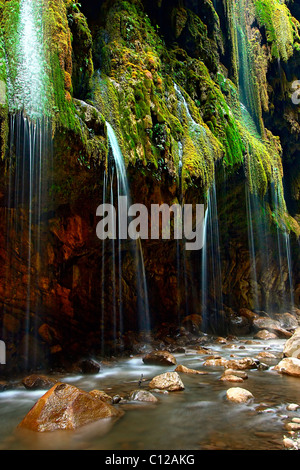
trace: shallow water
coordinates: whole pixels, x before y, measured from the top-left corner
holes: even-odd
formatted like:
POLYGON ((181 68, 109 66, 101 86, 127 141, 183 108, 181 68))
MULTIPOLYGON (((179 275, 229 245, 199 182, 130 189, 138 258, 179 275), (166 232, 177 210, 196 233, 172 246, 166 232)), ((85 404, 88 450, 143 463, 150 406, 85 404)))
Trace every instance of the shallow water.
MULTIPOLYGON (((0 449, 88 449, 111 450, 277 450, 283 449, 282 441, 287 432, 283 427, 287 419, 300 415, 300 411, 292 412, 287 411, 286 406, 290 403, 300 403, 300 379, 282 375, 272 370, 272 366, 278 363, 279 359, 260 359, 271 367, 267 370, 247 370, 248 378, 241 384, 220 381, 224 368, 202 366, 207 356, 188 349, 185 354, 176 354, 177 363, 209 373, 205 375, 194 375, 180 374, 185 386, 185 391, 166 394, 156 393, 159 402, 155 404, 127 403, 119 405, 125 412, 124 416, 116 422, 105 420, 86 426, 75 432, 66 431, 51 433, 16 432, 17 425, 45 391, 30 391, 20 388, 0 394, 0 449), (252 392, 254 399, 250 404, 239 405, 226 402, 226 390, 234 386, 242 387, 252 392)), ((80 376, 70 375, 59 379, 88 391, 95 389, 102 390, 111 395, 119 394, 123 396, 138 388, 138 383, 143 374, 143 388, 147 389, 147 383, 154 376, 167 371, 173 371, 175 367, 160 367, 143 365, 142 356, 131 358, 102 366, 100 373, 93 376, 80 376)), ((278 355, 282 352, 284 340, 264 341, 249 345, 240 340, 232 344, 232 349, 219 344, 206 345, 223 357, 254 357, 265 349, 278 355), (247 349, 237 349, 243 344, 247 349)))

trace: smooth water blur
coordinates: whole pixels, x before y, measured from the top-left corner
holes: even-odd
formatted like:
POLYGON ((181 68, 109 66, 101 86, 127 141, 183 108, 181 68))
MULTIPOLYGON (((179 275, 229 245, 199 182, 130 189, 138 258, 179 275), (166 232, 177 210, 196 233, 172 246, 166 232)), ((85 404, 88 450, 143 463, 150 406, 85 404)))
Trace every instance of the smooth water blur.
MULTIPOLYGON (((290 403, 300 403, 299 379, 281 375, 271 369, 265 370, 248 370, 248 379, 241 384, 225 382, 219 380, 224 370, 222 367, 207 367, 202 365, 207 356, 202 354, 197 354, 195 350, 187 350, 185 354, 176 355, 177 363, 206 372, 206 375, 194 375, 180 374, 185 386, 185 391, 166 394, 154 393, 160 401, 156 404, 127 402, 118 406, 125 411, 124 417, 114 423, 107 419, 84 427, 75 432, 64 431, 49 433, 15 432, 16 427, 37 400, 45 391, 28 391, 21 389, 5 392, 0 395, 0 433, 1 449, 88 449, 111 450, 200 450, 208 449, 217 450, 278 450, 283 448, 282 441, 285 434, 284 425, 288 415, 296 416, 298 412, 288 412, 285 407, 290 403), (254 396, 254 401, 246 405, 239 405, 228 402, 225 397, 227 389, 238 386, 248 389, 254 396)), ((66 376, 59 379, 88 391, 95 389, 102 390, 111 395, 125 396, 137 388, 142 375, 144 380, 142 387, 146 389, 149 380, 156 375, 168 371, 173 371, 176 367, 145 366, 142 361, 142 357, 133 357, 103 366, 99 374, 92 376, 66 376)), ((244 345, 242 341, 226 345, 214 345, 210 348, 224 357, 254 357, 260 352, 265 350, 280 355, 284 341, 276 340, 245 344, 246 349, 238 349, 244 345)), ((271 367, 280 359, 261 359, 271 367)))
POLYGON ((45 56, 44 31, 43 24, 43 4, 42 0, 36 0, 32 1, 22 0, 20 2, 19 22, 17 30, 17 46, 13 63, 8 66, 8 73, 9 107, 12 112, 19 112, 24 111, 31 119, 42 118, 45 114, 48 97, 47 64, 45 56))
MULTIPOLYGON (((133 260, 135 273, 136 293, 132 294, 137 298, 138 323, 137 327, 141 330, 151 331, 151 324, 149 308, 148 289, 144 261, 143 250, 141 240, 130 240, 129 247, 125 249, 121 241, 127 239, 127 216, 131 203, 131 198, 126 168, 123 155, 118 142, 116 134, 110 123, 106 122, 109 146, 110 150, 108 164, 108 168, 104 175, 103 194, 103 204, 109 204, 115 208, 118 215, 114 232, 119 235, 114 239, 106 241, 110 246, 112 257, 109 269, 112 274, 112 298, 108 301, 113 308, 113 321, 114 339, 117 339, 118 332, 123 333, 123 329, 125 318, 123 303, 123 291, 124 285, 123 272, 125 263, 126 251, 130 251, 133 260), (127 199, 127 205, 120 201, 125 196, 127 199), (125 219, 126 223, 122 224, 121 219, 125 219), (126 225, 126 229, 124 234, 123 225, 126 225)), ((107 279, 105 267, 105 251, 106 243, 104 240, 103 245, 102 282, 102 295, 110 282, 107 279)), ((106 308, 104 300, 104 296, 102 296, 102 334, 104 335, 106 326, 104 322, 105 312, 106 308)))

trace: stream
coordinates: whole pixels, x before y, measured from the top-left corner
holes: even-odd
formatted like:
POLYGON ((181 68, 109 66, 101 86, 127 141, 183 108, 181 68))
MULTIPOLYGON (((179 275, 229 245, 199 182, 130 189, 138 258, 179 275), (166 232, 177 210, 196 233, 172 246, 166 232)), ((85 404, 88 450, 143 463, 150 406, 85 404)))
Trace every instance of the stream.
MULTIPOLYGON (((256 357, 262 351, 267 351, 276 355, 277 359, 261 358, 261 362, 270 366, 267 370, 254 369, 247 370, 248 378, 241 384, 220 381, 225 368, 204 366, 207 355, 199 354, 195 350, 187 349, 184 354, 175 354, 177 363, 208 373, 204 375, 180 374, 185 387, 184 392, 154 393, 159 400, 156 404, 125 401, 118 406, 126 412, 118 421, 104 420, 86 426, 74 432, 62 431, 47 433, 21 432, 16 430, 17 425, 46 390, 28 391, 20 384, 12 390, 0 393, 0 450, 52 450, 57 449, 82 450, 283 450, 283 437, 288 434, 284 427, 287 420, 293 417, 300 417, 300 411, 287 412, 287 404, 300 403, 299 379, 278 373, 271 368, 279 362, 285 340, 256 341, 247 337, 222 344, 211 343, 206 346, 224 358, 256 357), (226 391, 232 387, 242 387, 250 391, 254 396, 254 400, 247 404, 234 404, 226 400, 226 391)), ((175 367, 151 366, 143 364, 142 356, 136 356, 103 364, 98 375, 71 375, 55 377, 61 381, 74 385, 86 391, 101 390, 112 396, 117 394, 124 397, 137 388, 142 375, 144 380, 141 387, 147 390, 148 381, 155 376, 168 371, 174 371, 175 367)))

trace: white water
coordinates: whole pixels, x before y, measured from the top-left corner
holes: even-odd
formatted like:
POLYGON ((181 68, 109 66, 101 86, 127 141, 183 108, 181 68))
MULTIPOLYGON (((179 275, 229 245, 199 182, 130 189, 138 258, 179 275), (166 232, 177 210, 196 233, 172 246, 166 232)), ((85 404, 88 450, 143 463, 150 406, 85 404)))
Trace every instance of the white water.
MULTIPOLYGON (((114 337, 117 338, 118 331, 123 332, 123 328, 125 320, 124 316, 125 314, 123 306, 123 287, 122 276, 124 259, 129 249, 133 258, 136 278, 136 289, 138 317, 138 327, 140 331, 150 332, 150 320, 148 291, 142 246, 140 238, 136 241, 130 240, 128 247, 124 248, 123 244, 121 240, 125 238, 123 234, 119 233, 118 240, 110 240, 111 246, 112 260, 111 267, 113 286, 112 298, 113 312, 113 321, 114 337)), ((128 215, 128 209, 131 204, 131 199, 124 158, 115 133, 110 123, 106 122, 109 143, 114 164, 109 166, 108 173, 104 176, 103 203, 107 202, 106 199, 109 194, 109 203, 116 207, 120 207, 120 196, 127 196, 127 207, 122 207, 122 211, 118 211, 119 231, 121 226, 120 220, 124 215, 123 210, 128 215), (116 188, 113 184, 116 178, 116 188)), ((103 329, 105 328, 104 321, 105 269, 105 241, 103 247, 102 275, 103 279, 102 286, 102 309, 103 329)), ((104 330, 102 337, 104 341, 104 330)), ((117 226, 115 232, 118 233, 117 226)))
MULTIPOLYGON (((18 31, 11 33, 17 39, 13 59, 7 61, 8 89, 8 103, 11 114, 10 121, 10 152, 8 164, 9 185, 7 207, 7 251, 8 261, 6 281, 10 297, 4 311, 9 313, 14 303, 20 300, 26 304, 26 314, 23 325, 25 333, 22 343, 21 360, 26 367, 38 365, 37 349, 29 347, 30 338, 36 338, 38 318, 43 312, 41 297, 38 287, 42 272, 45 267, 41 261, 45 253, 45 248, 41 235, 41 217, 46 207, 50 211, 49 198, 50 183, 49 173, 52 163, 52 145, 50 121, 46 115, 47 91, 47 68, 44 52, 43 13, 43 0, 20 0, 18 31), (17 275, 18 263, 18 259, 27 269, 23 279, 17 275)), ((13 339, 15 345, 21 338, 13 339)))
POLYGON ((44 52, 43 11, 43 4, 42 0, 36 0, 32 1, 26 0, 20 0, 20 17, 17 32, 17 41, 15 54, 16 74, 14 78, 14 70, 8 71, 9 97, 9 107, 12 112, 23 111, 32 118, 42 117, 46 108, 47 95, 46 88, 46 74, 47 66, 44 52))

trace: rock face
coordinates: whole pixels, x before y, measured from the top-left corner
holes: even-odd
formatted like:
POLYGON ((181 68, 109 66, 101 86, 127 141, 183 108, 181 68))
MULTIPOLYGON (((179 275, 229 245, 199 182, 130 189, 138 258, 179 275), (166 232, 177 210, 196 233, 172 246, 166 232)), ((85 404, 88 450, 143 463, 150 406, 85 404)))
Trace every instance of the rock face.
POLYGON ((280 373, 285 374, 296 377, 300 377, 300 359, 293 357, 287 357, 289 358, 285 358, 277 364, 274 368, 274 370, 278 371, 280 373))
POLYGON ((246 403, 253 399, 254 397, 251 392, 245 389, 237 387, 233 387, 235 388, 231 388, 228 390, 226 395, 228 400, 235 403, 246 403))
POLYGON ((44 432, 60 430, 74 430, 80 427, 95 421, 106 418, 118 418, 124 413, 101 400, 94 397, 88 393, 68 384, 60 383, 54 386, 42 397, 37 402, 25 417, 17 428, 40 432, 44 432))
POLYGON ((167 351, 152 351, 152 352, 148 354, 143 358, 143 362, 146 364, 151 365, 163 365, 161 366, 175 365, 177 362, 175 358, 172 354, 167 351))
POLYGON ((283 354, 286 357, 295 357, 299 359, 300 359, 300 328, 298 328, 290 339, 287 340, 284 347, 283 354))
MULTIPOLYGON (((105 347, 113 351, 119 326, 126 332, 140 330, 135 284, 135 260, 126 255, 122 269, 118 265, 118 253, 105 249, 96 236, 97 207, 102 201, 104 172, 110 159, 105 121, 112 120, 126 164, 133 203, 173 204, 182 197, 188 203, 202 199, 215 184, 218 198, 220 237, 220 276, 222 280, 220 318, 215 318, 216 285, 214 281, 215 253, 207 254, 207 274, 208 326, 214 333, 223 334, 228 325, 228 307, 234 311, 230 324, 233 331, 244 332, 255 322, 258 329, 262 328, 254 312, 253 292, 258 291, 260 308, 279 307, 289 285, 287 259, 281 264, 274 255, 278 250, 277 237, 272 234, 261 240, 271 263, 266 267, 257 252, 256 275, 257 285, 253 285, 250 257, 245 189, 257 181, 259 194, 271 194, 272 174, 282 175, 281 154, 290 156, 290 152, 279 149, 282 136, 297 161, 299 118, 289 99, 284 104, 285 94, 276 93, 279 78, 276 61, 272 55, 286 38, 292 55, 293 47, 288 38, 295 37, 295 58, 299 53, 295 21, 289 17, 279 20, 295 29, 284 33, 267 30, 262 18, 269 18, 269 2, 250 2, 254 6, 239 9, 246 25, 244 40, 249 39, 243 63, 251 63, 250 56, 263 59, 259 68, 254 62, 245 81, 254 86, 251 102, 260 127, 266 117, 276 115, 276 119, 267 126, 266 143, 255 139, 237 116, 241 115, 237 69, 238 57, 234 11, 221 2, 187 0, 170 2, 159 0, 84 2, 49 0, 52 27, 45 27, 50 56, 55 57, 55 64, 48 64, 46 73, 52 69, 55 95, 53 134, 53 169, 51 173, 51 202, 44 207, 42 221, 31 220, 24 210, 20 219, 15 205, 8 206, 9 194, 7 168, 15 169, 15 148, 9 149, 9 117, 3 107, 0 119, 0 309, 0 329, 7 347, 8 367, 25 370, 37 367, 36 359, 50 367, 69 355, 73 360, 103 351, 99 339, 104 336, 105 347), (42 245, 32 243, 32 267, 30 293, 28 287, 28 246, 41 236, 42 245), (7 236, 9 225, 25 227, 21 236, 14 230, 7 236), (245 165, 246 149, 249 149, 249 161, 253 167, 251 173, 245 165), (188 102, 191 118, 186 113, 184 102, 188 102), (202 129, 201 133, 194 132, 194 123, 202 129), (119 274, 121 283, 112 287, 119 274), (27 318, 29 300, 31 319, 27 318), (101 270, 103 260, 108 269, 101 270), (181 145, 183 159, 179 161, 181 145), (12 242, 7 250, 7 238, 12 242)), ((179 318, 188 334, 198 334, 202 327, 201 259, 186 252, 183 259, 175 240, 142 240, 153 328, 179 318)), ((1 2, 1 31, 14 30, 17 15, 10 13, 15 2, 1 2)), ((15 63, 15 41, 8 35, 0 49, 0 63, 15 63)), ((284 325, 264 325, 265 329, 287 338, 291 319, 286 318, 284 325)), ((292 262, 295 273, 295 300, 298 307, 300 288, 298 270, 299 248, 292 262)), ((299 183, 300 165, 298 164, 292 191, 293 205, 299 206, 299 183)), ((289 56, 290 76, 296 75, 298 64, 289 56)), ((260 230, 252 235, 257 243, 260 230)))
POLYGON ((169 373, 162 374, 153 378, 149 384, 149 387, 152 389, 166 390, 171 392, 176 391, 184 390, 184 385, 180 377, 177 372, 167 372, 169 373))

